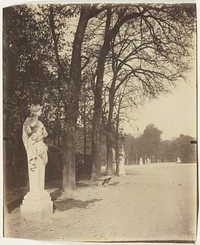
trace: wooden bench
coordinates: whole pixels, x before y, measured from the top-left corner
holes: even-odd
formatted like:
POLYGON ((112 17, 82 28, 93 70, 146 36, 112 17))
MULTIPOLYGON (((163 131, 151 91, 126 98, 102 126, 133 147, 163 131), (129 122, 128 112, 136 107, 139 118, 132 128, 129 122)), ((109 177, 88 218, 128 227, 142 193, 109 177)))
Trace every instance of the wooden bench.
POLYGON ((103 186, 109 182, 112 178, 112 176, 103 176, 99 178, 98 179, 98 185, 102 184, 101 185, 103 186))

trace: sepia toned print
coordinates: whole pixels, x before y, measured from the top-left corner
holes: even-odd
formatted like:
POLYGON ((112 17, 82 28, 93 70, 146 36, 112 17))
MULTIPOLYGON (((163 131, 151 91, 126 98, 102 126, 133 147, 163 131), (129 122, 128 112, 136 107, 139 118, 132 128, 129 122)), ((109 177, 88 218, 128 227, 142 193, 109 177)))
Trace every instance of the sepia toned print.
POLYGON ((196 4, 137 3, 127 4, 118 3, 62 4, 35 3, 7 7, 3 9, 3 81, 4 197, 4 237, 51 241, 74 242, 195 242, 197 238, 197 157, 196 112, 196 4))

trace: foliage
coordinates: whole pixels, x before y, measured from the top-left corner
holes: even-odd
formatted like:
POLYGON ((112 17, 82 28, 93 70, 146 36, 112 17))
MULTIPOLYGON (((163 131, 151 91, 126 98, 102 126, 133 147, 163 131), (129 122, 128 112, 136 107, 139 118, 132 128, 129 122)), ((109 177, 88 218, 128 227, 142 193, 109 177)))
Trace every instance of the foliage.
POLYGON ((161 141, 160 137, 161 131, 151 124, 147 126, 143 133, 140 137, 135 138, 131 135, 126 135, 125 146, 126 150, 129 164, 138 164, 140 157, 144 158, 149 158, 153 162, 158 160, 158 159, 162 162, 177 162, 178 157, 182 163, 196 162, 197 153, 196 150, 196 145, 191 143, 194 139, 193 137, 186 135, 181 134, 179 137, 172 140, 167 140, 161 141))
POLYGON ((163 142, 163 155, 162 153, 163 161, 165 158, 165 161, 171 161, 176 162, 179 157, 181 161, 182 162, 195 162, 196 160, 196 146, 192 144, 191 145, 191 141, 195 139, 190 136, 181 134, 179 137, 170 142, 163 142))
POLYGON ((158 160, 160 156, 161 138, 162 131, 161 131, 152 124, 149 124, 145 129, 143 133, 140 137, 139 142, 139 151, 140 157, 144 158, 148 158, 152 160, 153 161, 158 160))
MULTIPOLYGON (((28 107, 33 103, 41 103, 44 107, 42 120, 49 131, 49 142, 58 145, 62 145, 66 153, 70 155, 70 161, 73 161, 75 152, 71 153, 75 148, 76 142, 83 138, 84 154, 91 151, 91 139, 97 133, 94 144, 98 152, 92 162, 98 162, 99 146, 105 143, 105 138, 101 136, 102 131, 110 137, 109 145, 118 139, 123 118, 128 118, 127 108, 137 106, 147 98, 155 98, 161 93, 167 92, 174 83, 188 71, 193 52, 195 28, 195 4, 190 4, 102 4, 68 5, 51 4, 37 5, 20 5, 4 9, 4 23, 3 42, 4 54, 3 58, 4 72, 4 105, 5 137, 10 154, 10 165, 16 165, 17 142, 20 142, 22 153, 21 128, 24 120, 28 115, 28 107)), ((138 141, 148 144, 146 149, 141 143, 136 149, 146 156, 160 154, 160 131, 153 126, 149 127, 138 141), (153 132, 148 137, 148 131, 153 132), (154 145, 155 150, 149 145, 154 145)), ((173 143, 179 149, 183 159, 187 160, 186 147, 186 141, 181 140, 181 147, 179 141, 173 143)))
POLYGON ((138 164, 139 161, 138 156, 138 139, 131 135, 131 134, 127 134, 129 135, 126 135, 125 140, 125 146, 127 158, 128 164, 138 164))

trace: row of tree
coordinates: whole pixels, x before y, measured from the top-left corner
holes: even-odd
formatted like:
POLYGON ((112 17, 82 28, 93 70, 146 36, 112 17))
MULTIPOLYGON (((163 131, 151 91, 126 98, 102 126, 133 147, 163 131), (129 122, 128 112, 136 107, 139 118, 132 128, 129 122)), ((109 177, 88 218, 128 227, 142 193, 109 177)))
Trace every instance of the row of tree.
POLYGON ((148 158, 152 162, 176 162, 180 160, 182 163, 186 163, 195 162, 197 158, 196 145, 191 142, 195 141, 193 137, 186 135, 181 134, 179 137, 172 140, 161 140, 162 131, 160 130, 152 124, 149 124, 145 129, 143 133, 139 137, 135 137, 129 134, 125 137, 125 141, 127 160, 127 164, 139 164, 140 158, 144 159, 143 160, 143 164, 148 158))
POLYGON ((33 103, 41 103, 44 107, 44 114, 42 119, 49 132, 49 140, 63 149, 63 190, 74 189, 76 185, 75 174, 75 164, 76 144, 82 131, 85 156, 90 151, 92 155, 92 180, 98 178, 101 174, 101 145, 102 137, 106 137, 106 141, 108 172, 112 174, 112 147, 118 152, 120 141, 121 119, 129 117, 125 113, 127 107, 134 107, 148 99, 154 99, 160 94, 169 91, 171 85, 184 76, 189 69, 190 60, 193 56, 194 37, 196 29, 195 23, 196 11, 195 4, 93 4, 71 5, 44 5, 21 5, 5 8, 3 12, 3 45, 4 53, 3 57, 4 85, 4 131, 6 164, 11 167, 16 165, 21 142, 21 130, 23 122, 28 115, 28 107, 33 103))

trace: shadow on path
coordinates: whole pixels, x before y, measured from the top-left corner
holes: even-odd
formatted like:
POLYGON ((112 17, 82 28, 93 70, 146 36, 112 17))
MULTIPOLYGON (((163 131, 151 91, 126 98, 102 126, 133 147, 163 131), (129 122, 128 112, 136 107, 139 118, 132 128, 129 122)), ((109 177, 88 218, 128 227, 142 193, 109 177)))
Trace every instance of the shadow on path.
POLYGON ((23 200, 24 196, 21 196, 19 197, 10 203, 7 204, 7 208, 9 214, 10 213, 15 209, 21 205, 23 200))
POLYGON ((117 181, 114 182, 110 183, 109 182, 108 186, 115 186, 121 183, 117 181))
MULTIPOLYGON (((88 205, 97 201, 99 201, 102 199, 93 199, 89 201, 84 201, 72 199, 73 198, 69 199, 60 201, 55 201, 62 195, 62 191, 60 187, 59 189, 55 189, 55 190, 50 192, 51 199, 54 203, 54 210, 64 211, 75 207, 80 208, 87 208, 88 205)), ((8 213, 10 213, 21 205, 25 194, 27 193, 27 190, 22 189, 18 194, 17 192, 17 197, 13 200, 7 203, 7 207, 8 213)), ((85 187, 96 186, 96 184, 85 181, 81 181, 77 182, 77 187, 80 188, 85 187)), ((110 183, 106 186, 115 186, 119 184, 121 182, 116 181, 111 183, 110 183)))
POLYGON ((88 201, 77 200, 70 198, 68 199, 54 202, 54 211, 56 210, 60 211, 64 211, 75 208, 87 208, 88 206, 89 205, 94 203, 98 201, 100 201, 103 199, 92 199, 88 201))

